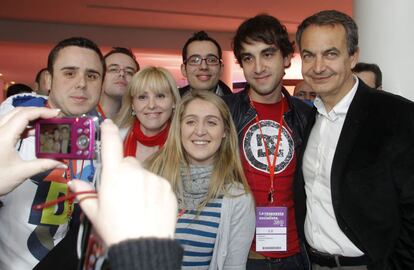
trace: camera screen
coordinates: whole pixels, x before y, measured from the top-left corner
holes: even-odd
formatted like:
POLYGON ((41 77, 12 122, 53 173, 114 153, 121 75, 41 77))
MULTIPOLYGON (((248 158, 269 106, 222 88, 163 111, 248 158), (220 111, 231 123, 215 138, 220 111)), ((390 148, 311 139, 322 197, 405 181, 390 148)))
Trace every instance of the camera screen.
POLYGON ((69 124, 42 124, 40 127, 40 153, 60 153, 64 154, 71 153, 71 128, 69 124))

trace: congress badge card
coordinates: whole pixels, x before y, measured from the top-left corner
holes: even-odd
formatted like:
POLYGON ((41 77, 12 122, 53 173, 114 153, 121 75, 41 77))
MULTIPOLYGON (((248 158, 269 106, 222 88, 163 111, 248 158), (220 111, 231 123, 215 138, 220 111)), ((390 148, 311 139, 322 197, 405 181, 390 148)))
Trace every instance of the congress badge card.
POLYGON ((267 251, 287 251, 287 207, 256 207, 256 252, 267 251))

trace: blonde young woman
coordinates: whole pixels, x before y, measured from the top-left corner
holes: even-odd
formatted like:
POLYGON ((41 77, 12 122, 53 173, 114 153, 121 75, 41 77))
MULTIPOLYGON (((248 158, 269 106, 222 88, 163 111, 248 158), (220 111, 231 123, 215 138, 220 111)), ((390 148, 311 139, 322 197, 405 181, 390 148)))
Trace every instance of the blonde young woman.
POLYGON ((114 122, 121 128, 121 134, 124 139, 124 150, 125 156, 133 156, 142 161, 154 153, 164 145, 167 137, 171 119, 176 105, 180 100, 180 96, 175 82, 172 75, 166 69, 159 67, 148 67, 141 70, 134 75, 128 87, 128 92, 124 95, 121 108, 114 122))
POLYGON ((172 122, 166 143, 162 149, 146 161, 146 167, 150 170, 169 180, 178 198, 179 208, 178 219, 175 237, 180 241, 185 250, 183 260, 182 269, 245 269, 249 249, 254 235, 255 225, 254 203, 244 175, 239 156, 237 136, 233 122, 227 107, 220 97, 207 91, 192 91, 183 97, 172 122))

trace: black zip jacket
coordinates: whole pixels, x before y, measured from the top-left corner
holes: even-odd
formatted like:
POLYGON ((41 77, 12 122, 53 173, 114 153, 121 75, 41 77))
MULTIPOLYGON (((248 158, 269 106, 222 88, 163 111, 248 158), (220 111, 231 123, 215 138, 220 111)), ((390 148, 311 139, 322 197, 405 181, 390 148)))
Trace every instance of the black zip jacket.
MULTIPOLYGON (((282 88, 282 93, 287 99, 289 105, 289 109, 283 116, 284 121, 291 131, 295 145, 295 149, 296 151, 302 144, 305 129, 308 117, 312 110, 310 106, 299 99, 291 96, 285 88, 282 88)), ((255 119, 257 113, 253 107, 251 107, 250 100, 248 94, 249 85, 246 85, 244 90, 236 94, 224 96, 223 98, 230 110, 238 133, 239 141, 240 143, 243 130, 249 123, 255 119)))

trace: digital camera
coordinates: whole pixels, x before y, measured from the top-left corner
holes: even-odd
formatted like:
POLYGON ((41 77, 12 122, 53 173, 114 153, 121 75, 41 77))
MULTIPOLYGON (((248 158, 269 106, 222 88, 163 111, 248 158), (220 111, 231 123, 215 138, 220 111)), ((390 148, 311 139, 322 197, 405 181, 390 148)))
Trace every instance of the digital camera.
POLYGON ((99 140, 99 125, 97 117, 91 117, 84 116, 80 117, 56 118, 38 120, 35 125, 35 136, 36 140, 35 145, 36 156, 39 158, 64 159, 81 159, 79 160, 94 159, 97 155, 98 148, 97 144, 99 140))

